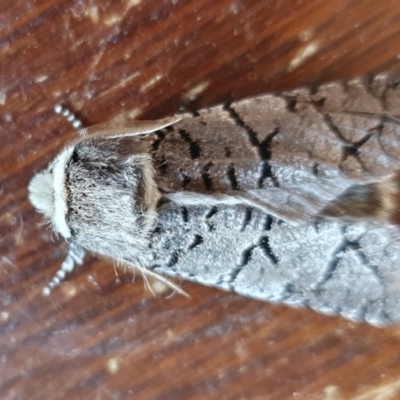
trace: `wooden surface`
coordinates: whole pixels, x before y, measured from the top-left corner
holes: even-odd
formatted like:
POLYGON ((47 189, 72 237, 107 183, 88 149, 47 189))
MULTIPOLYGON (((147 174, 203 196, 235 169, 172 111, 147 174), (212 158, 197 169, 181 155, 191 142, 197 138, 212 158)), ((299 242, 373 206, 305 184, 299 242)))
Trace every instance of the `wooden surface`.
POLYGON ((112 265, 89 256, 84 267, 48 298, 41 297, 41 290, 61 263, 66 247, 48 229, 26 200, 26 186, 33 173, 44 167, 73 133, 66 123, 52 113, 52 107, 57 103, 68 105, 82 117, 86 124, 99 123, 122 115, 143 118, 171 115, 182 107, 192 110, 269 91, 387 70, 398 70, 400 65, 400 1, 336 0, 279 1, 211 0, 139 0, 115 1, 5 0, 0 3, 0 236, 0 399, 264 399, 383 400, 400 398, 400 328, 378 329, 316 314, 310 310, 294 310, 250 300, 209 288, 182 283, 190 298, 161 294, 155 298, 144 287, 140 277, 133 284, 131 274, 119 271, 116 278, 112 265))

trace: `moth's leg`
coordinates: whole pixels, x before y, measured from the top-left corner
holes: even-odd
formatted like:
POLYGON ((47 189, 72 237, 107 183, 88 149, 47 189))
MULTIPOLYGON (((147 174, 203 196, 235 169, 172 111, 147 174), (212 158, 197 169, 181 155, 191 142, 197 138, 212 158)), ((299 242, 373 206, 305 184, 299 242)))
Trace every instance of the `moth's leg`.
POLYGON ((296 210, 291 211, 285 210, 263 201, 256 197, 246 192, 240 193, 233 193, 227 194, 223 193, 203 194, 195 192, 185 191, 170 193, 164 193, 163 197, 179 205, 188 207, 193 206, 207 206, 230 205, 246 205, 246 206, 258 209, 270 215, 289 223, 297 223, 305 219, 305 217, 300 215, 296 210))
POLYGON ((58 270, 50 282, 46 285, 42 291, 42 295, 48 296, 53 288, 60 285, 60 284, 64 279, 67 273, 69 273, 73 271, 75 264, 82 265, 85 254, 85 250, 74 242, 70 242, 67 254, 63 262, 58 270))
POLYGON ((60 105, 56 105, 53 110, 58 114, 62 115, 71 124, 74 129, 78 130, 82 128, 82 122, 78 119, 74 113, 73 113, 68 109, 60 105))

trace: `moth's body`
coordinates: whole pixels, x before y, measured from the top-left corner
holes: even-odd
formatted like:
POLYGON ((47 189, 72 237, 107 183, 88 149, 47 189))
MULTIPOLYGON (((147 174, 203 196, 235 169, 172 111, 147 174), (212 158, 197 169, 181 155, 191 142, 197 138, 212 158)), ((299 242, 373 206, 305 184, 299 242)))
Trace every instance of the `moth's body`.
POLYGON ((400 110, 396 103, 397 84, 391 86, 387 77, 378 77, 366 84, 359 82, 326 85, 309 92, 304 89, 276 95, 269 95, 203 111, 198 116, 121 124, 106 124, 82 130, 80 139, 68 144, 47 169, 32 180, 29 189, 31 203, 52 222, 54 229, 72 243, 63 271, 48 289, 56 285, 81 257, 77 255, 80 248, 111 258, 120 263, 146 271, 181 277, 235 291, 252 297, 296 305, 308 305, 325 313, 338 313, 348 318, 381 325, 400 320, 397 303, 400 299, 400 272, 397 267, 400 260, 400 242, 398 229, 393 222, 398 209, 398 182, 396 171, 400 169, 400 132, 397 120, 400 110))

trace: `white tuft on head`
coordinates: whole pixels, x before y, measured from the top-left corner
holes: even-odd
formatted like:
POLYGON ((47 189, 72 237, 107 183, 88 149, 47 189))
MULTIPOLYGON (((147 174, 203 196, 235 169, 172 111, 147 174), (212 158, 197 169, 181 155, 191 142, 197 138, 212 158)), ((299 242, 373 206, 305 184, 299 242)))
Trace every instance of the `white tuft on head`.
POLYGON ((55 211, 54 204, 54 198, 53 177, 52 173, 47 169, 40 172, 33 176, 28 186, 28 196, 29 200, 36 210, 41 213, 50 220, 52 220, 55 211))
POLYGON ((28 187, 28 196, 31 203, 37 211, 43 214, 52 224, 55 231, 63 235, 65 239, 70 239, 71 233, 67 221, 67 211, 68 213, 67 201, 68 193, 66 188, 65 175, 65 170, 74 148, 72 145, 63 149, 46 170, 38 173, 31 180, 28 187))

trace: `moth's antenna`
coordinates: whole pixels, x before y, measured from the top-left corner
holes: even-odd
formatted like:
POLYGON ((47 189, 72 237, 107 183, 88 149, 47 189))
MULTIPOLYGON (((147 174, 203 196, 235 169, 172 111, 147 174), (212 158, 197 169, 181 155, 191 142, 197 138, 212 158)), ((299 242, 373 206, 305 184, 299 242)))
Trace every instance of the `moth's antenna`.
POLYGON ((71 241, 69 244, 68 252, 63 262, 58 270, 49 283, 43 288, 42 293, 44 296, 48 296, 53 288, 59 286, 64 279, 68 273, 71 273, 76 265, 82 265, 85 254, 85 250, 76 243, 71 241))
POLYGON ((82 127, 82 123, 77 116, 68 109, 59 104, 54 106, 54 109, 55 113, 62 115, 72 126, 75 129, 79 131, 82 127))

